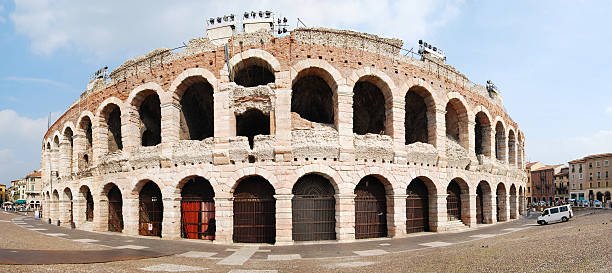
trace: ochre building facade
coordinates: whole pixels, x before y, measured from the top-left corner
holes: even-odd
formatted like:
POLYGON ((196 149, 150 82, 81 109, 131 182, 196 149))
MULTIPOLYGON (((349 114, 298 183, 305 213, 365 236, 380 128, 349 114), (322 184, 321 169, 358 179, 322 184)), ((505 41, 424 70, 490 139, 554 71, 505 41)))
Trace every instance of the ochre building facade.
POLYGON ((125 63, 110 73, 110 78, 93 79, 87 89, 49 129, 42 142, 43 198, 43 219, 85 230, 121 232, 125 234, 211 240, 221 243, 242 242, 288 244, 298 241, 336 240, 341 241, 378 237, 401 237, 413 232, 432 231, 441 232, 514 219, 523 213, 526 176, 524 169, 524 134, 504 110, 500 95, 471 82, 443 60, 424 54, 420 60, 400 54, 401 41, 357 32, 303 27, 283 37, 275 37, 266 32, 246 33, 233 36, 226 46, 215 46, 206 38, 193 39, 180 53, 163 48, 125 63))

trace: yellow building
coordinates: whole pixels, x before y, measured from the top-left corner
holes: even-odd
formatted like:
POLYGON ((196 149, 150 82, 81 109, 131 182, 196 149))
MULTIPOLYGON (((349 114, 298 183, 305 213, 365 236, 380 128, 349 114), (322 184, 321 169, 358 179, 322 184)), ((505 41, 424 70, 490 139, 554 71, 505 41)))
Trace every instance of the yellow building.
POLYGON ((6 185, 2 184, 0 184, 0 203, 2 203, 6 201, 7 200, 6 197, 6 185))

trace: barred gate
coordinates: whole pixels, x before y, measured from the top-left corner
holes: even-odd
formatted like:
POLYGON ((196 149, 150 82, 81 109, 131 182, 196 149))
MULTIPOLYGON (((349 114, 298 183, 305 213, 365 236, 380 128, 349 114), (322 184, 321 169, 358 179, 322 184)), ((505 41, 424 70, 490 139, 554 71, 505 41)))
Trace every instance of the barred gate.
POLYGON ((88 188, 86 198, 86 221, 93 221, 93 213, 94 205, 93 198, 88 188))
POLYGON ((355 238, 358 239, 383 237, 387 237, 387 225, 386 212, 387 214, 385 191, 384 187, 378 179, 372 176, 365 176, 355 188, 355 238))
POLYGON ((449 185, 447 189, 447 220, 452 221, 461 220, 461 200, 460 195, 461 191, 458 184, 453 180, 449 185))
POLYGON ((477 186, 476 197, 476 220, 477 224, 482 224, 485 222, 484 219, 484 201, 482 189, 480 185, 477 186))
POLYGON ((276 235, 275 219, 275 208, 274 189, 265 178, 257 176, 252 176, 244 179, 236 188, 234 194, 233 210, 234 214, 233 240, 236 242, 247 243, 274 243, 276 235))
POLYGON ((428 191, 423 181, 419 179, 414 179, 407 188, 406 209, 406 232, 409 233, 429 231, 429 206, 428 191))
POLYGON ((294 241, 305 241, 332 240, 336 240, 336 232, 334 188, 328 180, 320 175, 313 174, 309 174, 300 178, 296 183, 292 191, 294 195, 292 202, 292 237, 294 241))
POLYGON ((139 235, 150 236, 157 236, 161 237, 163 216, 163 205, 161 192, 159 188, 155 183, 150 181, 146 183, 140 192, 139 197, 139 235))
POLYGON ((123 222, 122 211, 122 196, 120 191, 116 185, 108 193, 108 230, 112 232, 122 232, 124 226, 123 222))
POLYGON ((182 238, 197 239, 214 240, 216 231, 215 212, 215 205, 214 201, 194 200, 187 200, 183 199, 181 203, 181 208, 182 216, 181 220, 182 232, 182 238))

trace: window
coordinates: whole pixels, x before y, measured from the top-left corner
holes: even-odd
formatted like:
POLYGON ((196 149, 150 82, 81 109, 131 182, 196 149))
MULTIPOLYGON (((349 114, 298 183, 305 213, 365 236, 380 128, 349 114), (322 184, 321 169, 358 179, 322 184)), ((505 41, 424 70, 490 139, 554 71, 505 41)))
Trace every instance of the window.
POLYGON ((583 179, 583 175, 582 173, 579 175, 579 179, 583 179))
POLYGON ((589 168, 592 168, 592 162, 589 162, 589 168))
POLYGON ((559 208, 551 208, 550 211, 551 214, 554 214, 559 213, 559 208))
POLYGON ((589 180, 592 180, 593 176, 593 173, 590 173, 589 176, 589 180))
POLYGON ((582 190, 582 184, 579 184, 579 190, 582 190))
POLYGON ((582 164, 579 164, 579 173, 582 173, 582 164))
POLYGON ((589 188, 590 188, 594 187, 592 186, 592 182, 589 183, 589 188))
POLYGON ((528 193, 530 193, 530 187, 528 187, 528 193))
POLYGON ((598 188, 601 187, 601 183, 599 182, 597 182, 598 188))
POLYGON ((575 169, 573 163, 571 166, 571 172, 575 172, 575 169))
POLYGON ((560 208, 560 212, 564 212, 568 211, 568 207, 567 206, 563 206, 561 207, 560 208))
POLYGON ((605 174, 605 178, 606 178, 610 177, 608 175, 608 171, 606 171, 605 174))
POLYGON ((572 184, 572 190, 575 190, 576 189, 575 184, 572 184))
POLYGON ((607 160, 604 161, 604 166, 608 166, 609 165, 609 161, 607 160))
POLYGON ((601 173, 599 172, 597 172, 597 178, 600 179, 601 179, 601 173))

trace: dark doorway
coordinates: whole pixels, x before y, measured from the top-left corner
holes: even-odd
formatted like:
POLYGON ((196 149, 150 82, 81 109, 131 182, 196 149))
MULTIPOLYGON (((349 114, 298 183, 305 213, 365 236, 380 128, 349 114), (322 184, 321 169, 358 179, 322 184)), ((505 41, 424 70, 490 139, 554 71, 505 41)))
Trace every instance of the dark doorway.
POLYGON ((259 110, 255 109, 250 109, 240 115, 236 116, 236 132, 237 136, 246 136, 248 139, 250 148, 253 149, 254 145, 254 137, 257 135, 270 135, 270 117, 266 115, 259 110))
POLYGON ((141 105, 139 109, 139 113, 141 124, 140 128, 141 140, 141 146, 153 146, 157 145, 161 143, 161 115, 160 100, 158 94, 149 94, 144 100, 141 105))
POLYGON ((182 96, 181 101, 181 110, 180 139, 201 140, 209 137, 213 137, 214 129, 214 110, 213 87, 207 82, 200 81, 192 84, 188 87, 182 96))
POLYGON ((259 60, 252 58, 244 60, 234 69, 237 69, 234 79, 234 82, 239 85, 246 87, 252 87, 261 85, 265 85, 269 83, 273 83, 275 81, 275 77, 271 70, 261 63, 258 63, 259 60))
POLYGON ((181 191, 181 195, 182 199, 181 204, 181 233, 183 238, 194 239, 214 240, 216 231, 214 191, 209 181, 201 177, 196 177, 189 180, 183 187, 181 191))
POLYGON ((332 90, 325 80, 318 76, 314 75, 308 75, 300 78, 292 85, 291 112, 295 112, 305 119, 314 122, 329 124, 334 124, 333 95, 332 90))
POLYGON ((161 238, 163 217, 163 202, 161 192, 156 183, 149 181, 142 188, 139 195, 139 234, 146 236, 157 236, 161 238))
POLYGON ((410 144, 418 142, 424 143, 428 143, 429 136, 428 129, 428 118, 427 114, 428 110, 424 97, 419 94, 427 92, 421 87, 413 87, 406 93, 405 100, 405 144, 410 144))
POLYGON ((482 187, 483 186, 479 184, 477 187, 476 194, 476 220, 477 224, 481 224, 485 223, 484 212, 484 195, 482 187))
POLYGON ((364 135, 368 133, 377 134, 385 134, 385 122, 386 118, 385 113, 385 99, 380 89, 375 85, 366 81, 356 82, 353 91, 353 132, 359 135, 364 135))
POLYGON ((93 199, 93 198, 89 189, 90 188, 87 188, 86 193, 86 221, 90 222, 93 221, 94 204, 93 199))
POLYGON ((387 237, 387 221, 386 216, 387 212, 386 199, 386 192, 384 186, 380 180, 373 176, 366 176, 359 182, 354 191, 356 195, 355 200, 355 238, 358 239, 383 237, 387 237))
POLYGON ((259 176, 252 176, 246 178, 239 183, 234 192, 234 217, 233 238, 234 242, 247 243, 274 243, 276 235, 275 220, 275 208, 274 189, 267 180, 259 176))
POLYGON ((309 174, 300 178, 294 186, 292 192, 294 196, 292 200, 292 215, 293 225, 292 236, 294 241, 305 241, 336 240, 335 222, 335 201, 334 196, 335 190, 329 181, 325 178, 319 175, 313 174, 309 174))
POLYGON ((419 178, 415 178, 410 183, 407 189, 406 208, 406 232, 409 233, 429 231, 429 197, 428 189, 423 180, 419 178))
POLYGON ((122 196, 121 192, 117 186, 113 184, 113 186, 109 191, 107 195, 108 201, 108 230, 112 232, 122 232, 124 227, 122 213, 122 196))
POLYGON ((461 190, 459 184, 453 179, 447 187, 447 215, 448 221, 452 221, 461 220, 461 190))
POLYGON ((114 152, 123 148, 122 143, 121 118, 121 113, 120 108, 116 105, 112 104, 106 107, 106 121, 109 133, 108 138, 108 152, 114 152))

